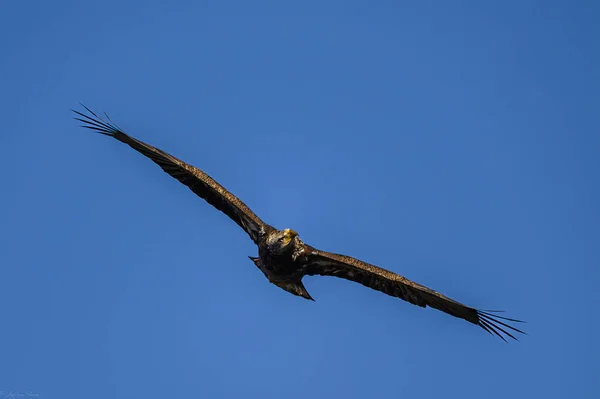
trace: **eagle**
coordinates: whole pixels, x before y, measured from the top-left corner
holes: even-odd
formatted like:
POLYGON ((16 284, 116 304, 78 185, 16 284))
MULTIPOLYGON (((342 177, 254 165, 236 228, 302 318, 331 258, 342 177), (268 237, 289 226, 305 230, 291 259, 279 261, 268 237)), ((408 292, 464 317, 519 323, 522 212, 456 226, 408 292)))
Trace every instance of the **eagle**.
POLYGON ((463 319, 508 342, 506 338, 517 340, 516 333, 526 334, 513 325, 524 321, 496 315, 499 311, 483 311, 465 305, 427 287, 419 284, 393 272, 349 256, 319 250, 303 242, 298 233, 294 229, 287 228, 280 230, 264 222, 244 203, 203 171, 177 158, 170 154, 127 134, 114 123, 108 115, 104 113, 105 118, 100 117, 81 103, 87 113, 71 110, 78 115, 74 118, 82 123, 82 127, 113 138, 129 146, 154 162, 165 172, 180 182, 215 208, 224 213, 245 231, 258 248, 258 256, 248 256, 271 283, 292 294, 314 302, 301 280, 306 276, 332 276, 352 281, 423 308, 428 306, 455 317, 463 319))

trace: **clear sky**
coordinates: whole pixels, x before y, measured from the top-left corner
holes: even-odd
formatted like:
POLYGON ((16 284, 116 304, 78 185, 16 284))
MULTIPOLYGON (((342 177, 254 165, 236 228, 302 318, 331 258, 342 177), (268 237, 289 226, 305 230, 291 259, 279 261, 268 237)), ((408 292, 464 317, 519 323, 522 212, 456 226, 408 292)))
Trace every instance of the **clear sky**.
POLYGON ((598 299, 600 252, 599 3, 591 1, 248 2, 148 1, 3 1, 0 7, 1 146, 0 247, 0 399, 12 392, 48 398, 435 398, 597 398, 600 390, 598 299), (422 309, 351 282, 328 277, 307 277, 304 282, 316 303, 293 296, 270 284, 248 258, 257 249, 237 225, 127 146, 79 127, 71 112, 80 101, 97 111, 105 111, 127 132, 203 169, 249 205, 265 221, 279 228, 293 227, 307 243, 324 250, 347 254, 389 269, 474 307, 505 310, 507 316, 526 320, 527 336, 508 345, 473 325, 431 309, 422 309))

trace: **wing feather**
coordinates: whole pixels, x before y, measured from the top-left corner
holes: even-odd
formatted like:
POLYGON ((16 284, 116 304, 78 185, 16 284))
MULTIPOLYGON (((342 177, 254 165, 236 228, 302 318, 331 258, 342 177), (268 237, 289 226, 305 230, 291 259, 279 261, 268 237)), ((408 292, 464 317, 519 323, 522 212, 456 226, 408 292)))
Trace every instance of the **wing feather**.
POLYGON ((503 317, 492 314, 492 311, 481 311, 460 303, 433 290, 392 272, 348 256, 318 250, 307 246, 307 262, 306 275, 312 275, 333 276, 353 281, 421 307, 431 307, 451 315, 468 321, 479 326, 491 334, 497 336, 506 341, 505 336, 518 340, 513 334, 516 332, 524 334, 524 332, 502 321, 521 323, 522 321, 503 317))
POLYGON ((128 135, 115 125, 105 113, 107 121, 100 117, 83 105, 83 106, 92 116, 73 110, 80 118, 74 118, 83 123, 82 127, 90 129, 98 133, 112 137, 128 145, 157 164, 167 173, 179 181, 200 197, 204 199, 214 207, 224 213, 246 231, 252 240, 257 244, 261 233, 271 228, 257 216, 239 199, 214 180, 207 174, 199 169, 182 161, 175 157, 161 150, 128 135))

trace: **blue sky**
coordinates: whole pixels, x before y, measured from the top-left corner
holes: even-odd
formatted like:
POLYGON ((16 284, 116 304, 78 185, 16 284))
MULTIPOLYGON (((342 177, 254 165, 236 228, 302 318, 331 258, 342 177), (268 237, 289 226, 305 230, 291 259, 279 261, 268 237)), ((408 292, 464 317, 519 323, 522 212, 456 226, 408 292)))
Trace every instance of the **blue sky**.
POLYGON ((0 14, 2 180, 0 246, 1 315, 0 392, 36 393, 41 398, 324 398, 405 397, 500 398, 508 397, 591 398, 599 394, 597 297, 600 231, 600 180, 598 3, 590 1, 424 2, 194 2, 70 1, 32 2, 7 0, 0 14), (525 319, 528 336, 507 345, 473 325, 431 309, 422 309, 350 282, 324 277, 306 278, 305 285, 317 302, 304 301, 272 286, 247 258, 257 250, 240 228, 142 156, 122 144, 78 127, 71 112, 80 101, 97 111, 105 111, 129 133, 200 167, 248 204, 265 221, 279 228, 293 227, 307 243, 324 250, 347 254, 389 269, 477 308, 506 310, 508 316, 525 319))

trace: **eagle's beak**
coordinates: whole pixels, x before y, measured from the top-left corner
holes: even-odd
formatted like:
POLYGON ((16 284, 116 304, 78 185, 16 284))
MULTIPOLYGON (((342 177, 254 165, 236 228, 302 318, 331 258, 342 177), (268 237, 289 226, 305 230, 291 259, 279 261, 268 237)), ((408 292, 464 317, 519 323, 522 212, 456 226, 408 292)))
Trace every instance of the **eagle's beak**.
POLYGON ((285 244, 289 243, 292 240, 297 236, 298 236, 298 233, 296 231, 289 229, 285 229, 284 232, 285 244))

